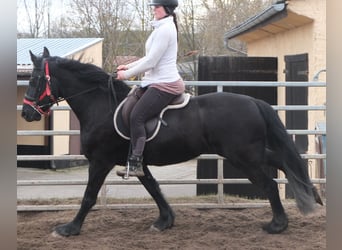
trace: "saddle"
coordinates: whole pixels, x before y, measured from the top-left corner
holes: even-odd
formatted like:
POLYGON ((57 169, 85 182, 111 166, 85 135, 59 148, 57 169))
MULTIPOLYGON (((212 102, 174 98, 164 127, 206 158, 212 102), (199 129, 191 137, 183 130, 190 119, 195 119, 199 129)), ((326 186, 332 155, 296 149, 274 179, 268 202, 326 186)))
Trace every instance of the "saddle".
MULTIPOLYGON (((130 114, 134 106, 143 94, 144 90, 136 86, 134 86, 127 96, 118 106, 114 114, 114 127, 117 133, 123 138, 130 141, 130 127, 129 120, 130 114)), ((145 124, 146 135, 147 135, 146 141, 152 140, 158 133, 160 129, 161 125, 167 126, 167 121, 163 120, 163 116, 166 111, 170 109, 179 109, 185 107, 189 102, 191 95, 187 93, 183 93, 178 96, 166 107, 159 113, 159 115, 147 121, 145 124)))

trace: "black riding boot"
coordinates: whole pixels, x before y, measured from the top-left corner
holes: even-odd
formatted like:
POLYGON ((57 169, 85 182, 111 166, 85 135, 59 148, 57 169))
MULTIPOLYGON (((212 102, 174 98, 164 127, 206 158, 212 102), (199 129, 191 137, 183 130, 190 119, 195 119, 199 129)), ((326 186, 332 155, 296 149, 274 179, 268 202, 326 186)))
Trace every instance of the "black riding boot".
POLYGON ((117 175, 120 176, 125 176, 127 173, 128 175, 129 176, 134 176, 139 177, 144 176, 142 161, 144 157, 140 156, 131 155, 128 160, 127 166, 124 169, 120 170, 117 171, 117 175))

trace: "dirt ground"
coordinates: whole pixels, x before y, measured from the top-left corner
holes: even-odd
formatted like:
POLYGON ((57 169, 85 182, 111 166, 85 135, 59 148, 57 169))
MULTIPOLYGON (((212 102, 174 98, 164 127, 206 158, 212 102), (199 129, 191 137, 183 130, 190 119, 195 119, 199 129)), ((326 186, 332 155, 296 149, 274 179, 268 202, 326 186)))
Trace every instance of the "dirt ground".
POLYGON ((149 227, 157 217, 158 213, 157 208, 147 209, 128 209, 124 210, 114 209, 105 209, 92 211, 86 219, 80 235, 65 238, 52 236, 51 232, 56 225, 69 222, 77 211, 41 212, 19 212, 17 226, 17 249, 41 250, 56 249, 87 249, 91 250, 128 249, 180 249, 184 250, 203 249, 245 249, 249 250, 274 249, 326 249, 326 207, 318 207, 314 213, 306 216, 301 215, 296 207, 290 206, 285 209, 289 217, 289 228, 280 235, 271 235, 264 232, 261 228, 262 224, 271 220, 271 212, 269 207, 242 209, 200 209, 185 207, 175 207, 176 219, 174 227, 163 232, 150 231, 149 227))

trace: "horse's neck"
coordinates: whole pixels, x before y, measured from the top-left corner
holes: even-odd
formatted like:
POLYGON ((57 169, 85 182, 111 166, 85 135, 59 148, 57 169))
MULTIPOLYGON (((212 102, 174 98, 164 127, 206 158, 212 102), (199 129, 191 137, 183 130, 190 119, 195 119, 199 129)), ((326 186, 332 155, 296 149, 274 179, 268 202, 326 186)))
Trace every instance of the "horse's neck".
MULTIPOLYGON (((76 81, 73 81, 73 88, 69 87, 64 87, 65 90, 64 97, 80 122, 81 126, 87 123, 92 123, 94 119, 109 119, 105 117, 107 117, 114 113, 115 109, 119 104, 127 95, 129 88, 121 84, 115 87, 113 92, 108 86, 93 86, 91 85, 85 86, 79 83, 80 88, 77 88, 76 81)), ((72 83, 66 83, 67 85, 72 83)))
POLYGON ((93 119, 89 116, 94 116, 100 119, 99 114, 104 115, 113 112, 118 104, 127 94, 130 88, 123 82, 109 78, 109 75, 97 68, 88 65, 84 65, 77 62, 69 61, 55 63, 51 59, 50 69, 50 73, 57 79, 56 84, 60 97, 64 98, 68 103, 80 121, 85 121, 93 119), (109 88, 109 80, 113 80, 114 89, 109 88))

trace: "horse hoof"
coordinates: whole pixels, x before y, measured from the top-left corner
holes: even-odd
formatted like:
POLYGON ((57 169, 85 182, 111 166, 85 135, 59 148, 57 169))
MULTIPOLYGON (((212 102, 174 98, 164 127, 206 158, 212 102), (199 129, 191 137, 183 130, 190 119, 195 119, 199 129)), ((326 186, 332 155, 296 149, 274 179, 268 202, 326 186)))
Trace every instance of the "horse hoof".
POLYGON ((151 225, 149 231, 154 232, 160 232, 162 231, 153 225, 151 225))
POLYGON ((54 230, 58 235, 66 237, 73 235, 79 235, 80 233, 80 227, 79 227, 72 223, 66 223, 68 224, 63 224, 55 227, 54 230))
POLYGON ((59 234, 55 231, 54 230, 51 234, 52 237, 59 238, 63 238, 63 236, 59 234))
POLYGON ((270 234, 279 234, 286 230, 288 226, 288 222, 286 221, 285 221, 281 223, 277 223, 272 220, 270 223, 266 224, 262 227, 263 230, 270 234))

